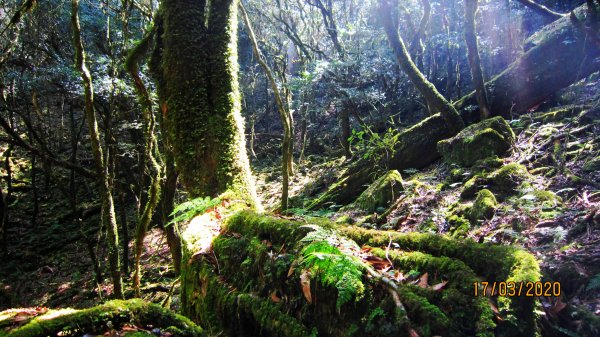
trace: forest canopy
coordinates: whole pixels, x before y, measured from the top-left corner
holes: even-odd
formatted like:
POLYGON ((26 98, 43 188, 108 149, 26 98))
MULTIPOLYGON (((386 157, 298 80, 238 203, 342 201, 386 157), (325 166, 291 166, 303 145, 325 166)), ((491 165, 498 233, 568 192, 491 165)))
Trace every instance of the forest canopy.
POLYGON ((98 0, 0 0, 0 336, 294 336, 600 336, 600 43, 600 0, 505 0, 98 0))

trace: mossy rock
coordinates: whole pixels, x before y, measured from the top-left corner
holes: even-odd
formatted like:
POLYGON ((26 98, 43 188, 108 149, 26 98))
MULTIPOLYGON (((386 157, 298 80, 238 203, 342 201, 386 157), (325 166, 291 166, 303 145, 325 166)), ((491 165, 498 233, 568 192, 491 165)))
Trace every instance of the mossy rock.
POLYGON ((351 207, 356 208, 367 213, 373 213, 379 208, 387 208, 399 195, 403 191, 402 178, 401 174, 396 170, 390 170, 385 174, 369 186, 356 200, 351 207))
POLYGON ((449 226, 448 231, 452 237, 456 237, 458 238, 463 237, 467 237, 466 236, 471 228, 470 221, 462 216, 456 214, 449 216, 446 220, 449 226))
POLYGON ((203 330, 189 319, 157 305, 136 299, 125 301, 117 300, 108 302, 88 309, 78 310, 69 309, 51 310, 33 319, 26 324, 8 332, 7 336, 14 337, 76 336, 80 336, 84 334, 93 334, 100 335, 109 330, 108 325, 117 330, 123 325, 132 323, 143 328, 157 328, 170 332, 173 336, 182 337, 202 337, 207 335, 203 330))
POLYGON ((466 199, 471 198, 477 194, 482 188, 487 188, 498 197, 503 198, 510 195, 513 195, 522 184, 532 178, 525 166, 517 163, 510 163, 486 175, 482 174, 478 174, 466 182, 461 193, 461 198, 466 199))
POLYGON ((470 220, 473 225, 477 224, 481 220, 488 220, 492 218, 497 207, 498 203, 493 193, 487 189, 482 189, 484 190, 479 191, 471 209, 468 214, 470 220))
POLYGON ((336 224, 350 224, 350 225, 355 223, 355 220, 351 217, 348 215, 340 215, 335 221, 336 224))
POLYGON ((531 177, 525 166, 517 163, 510 163, 491 173, 487 178, 490 184, 490 189, 496 193, 505 194, 511 194, 523 182, 531 177))
POLYGON ((474 197, 477 193, 480 188, 486 184, 486 179, 481 175, 476 175, 469 179, 464 185, 460 195, 462 199, 468 199, 474 197))
POLYGON ((515 143, 515 136, 510 126, 503 118, 498 116, 470 126, 464 129, 452 138, 440 141, 437 145, 438 152, 440 153, 446 162, 456 164, 463 166, 473 166, 478 161, 490 157, 503 155, 515 143))

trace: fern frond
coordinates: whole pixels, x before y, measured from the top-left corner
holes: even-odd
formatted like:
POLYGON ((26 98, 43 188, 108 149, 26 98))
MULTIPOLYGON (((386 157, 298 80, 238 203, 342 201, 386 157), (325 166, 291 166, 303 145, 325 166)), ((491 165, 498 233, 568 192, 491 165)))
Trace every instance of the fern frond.
POLYGON ((175 207, 174 211, 169 215, 174 218, 166 225, 168 226, 180 222, 188 221, 195 217, 196 215, 204 213, 209 209, 215 207, 221 203, 221 198, 214 198, 206 197, 204 198, 200 197, 188 201, 181 204, 175 207))

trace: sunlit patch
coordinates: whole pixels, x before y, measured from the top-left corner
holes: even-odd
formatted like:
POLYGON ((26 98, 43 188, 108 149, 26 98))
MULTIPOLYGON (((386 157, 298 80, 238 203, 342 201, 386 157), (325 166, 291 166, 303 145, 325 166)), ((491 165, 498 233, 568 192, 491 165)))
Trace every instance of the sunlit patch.
POLYGON ((221 226, 219 219, 218 213, 214 211, 211 211, 195 217, 190 222, 184 234, 189 250, 200 254, 208 252, 210 249, 213 239, 220 234, 221 226))
POLYGON ((75 309, 67 308, 65 309, 53 310, 48 312, 47 314, 38 318, 40 320, 50 320, 59 317, 75 313, 77 310, 75 309))

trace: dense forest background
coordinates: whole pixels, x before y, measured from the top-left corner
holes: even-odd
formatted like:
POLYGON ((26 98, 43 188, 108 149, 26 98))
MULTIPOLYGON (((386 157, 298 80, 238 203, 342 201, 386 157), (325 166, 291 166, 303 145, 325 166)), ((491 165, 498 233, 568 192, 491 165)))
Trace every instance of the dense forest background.
MULTIPOLYGON (((494 1, 418 0, 403 1, 313 0, 244 0, 237 14, 237 61, 232 83, 239 86, 246 150, 260 204, 276 221, 294 221, 322 227, 308 240, 295 232, 282 242, 240 229, 206 229, 246 243, 241 248, 228 241, 215 241, 214 258, 221 274, 245 272, 249 279, 231 275, 231 289, 263 297, 302 324, 306 334, 349 335, 358 331, 369 336, 407 335, 496 335, 597 336, 600 332, 600 204, 599 109, 600 34, 595 2, 582 0, 494 1), (535 264, 523 280, 560 282, 560 296, 539 296, 523 310, 491 293, 490 301, 477 301, 471 280, 506 281, 492 278, 496 270, 516 270, 521 262, 516 252, 528 252, 535 264), (448 120, 433 119, 440 110, 405 69, 387 27, 397 28, 413 66, 468 125, 492 116, 489 123, 456 137, 472 138, 488 128, 507 131, 507 148, 486 139, 474 149, 435 144, 456 134, 448 120), (398 301, 373 306, 385 291, 367 295, 369 312, 354 316, 347 302, 375 280, 392 289, 407 308, 409 319, 397 327, 386 319, 398 301), (316 251, 332 261, 333 267, 317 266, 307 251, 319 235, 337 243, 334 251, 316 251), (433 238, 447 238, 451 249, 443 243, 397 243, 391 234, 426 233, 433 238), (479 6, 474 18, 478 67, 470 60, 468 6, 479 6), (342 236, 360 245, 350 249, 368 268, 344 258, 346 241, 328 231, 338 225, 342 236), (485 115, 474 74, 479 72, 489 100, 485 115), (315 276, 332 272, 340 269, 342 283, 315 276), (308 246, 295 249, 304 259, 293 260, 291 238, 308 246), (522 319, 533 327, 522 330, 508 326, 522 319), (394 257, 394 249, 426 253, 394 257), (381 238, 367 240, 363 231, 380 231, 381 238), (331 326, 316 322, 320 314, 331 319, 331 326), (340 297, 327 298, 326 288, 337 290, 340 297), (441 258, 466 261, 453 265, 441 258), (465 316, 452 316, 451 312, 465 310, 465 316), (542 44, 549 50, 530 53, 542 44), (389 285, 392 279, 403 287, 389 285)), ((180 125, 176 139, 194 140, 196 149, 210 142, 193 119, 169 123, 172 113, 162 95, 169 90, 156 74, 158 68, 167 73, 182 69, 176 56, 161 56, 162 23, 174 25, 160 8, 178 1, 128 0, 72 1, 0 0, 0 224, 0 309, 23 307, 90 307, 111 298, 139 297, 175 310, 181 309, 210 335, 284 335, 262 319, 273 314, 262 307, 240 323, 197 313, 184 285, 192 272, 181 270, 198 256, 187 256, 182 233, 195 215, 207 213, 220 219, 219 207, 227 208, 229 199, 198 186, 189 172, 210 170, 210 161, 190 155, 184 164, 178 143, 166 136, 180 125)), ((181 48, 181 59, 232 57, 236 48, 202 50, 200 44, 181 48)), ((229 228, 271 228, 247 213, 247 220, 234 215, 229 228)), ((0 323, 0 330, 23 323, 0 323)), ((193 83, 178 83, 179 88, 195 88, 193 83)), ((244 308, 239 294, 234 311, 244 308)))

